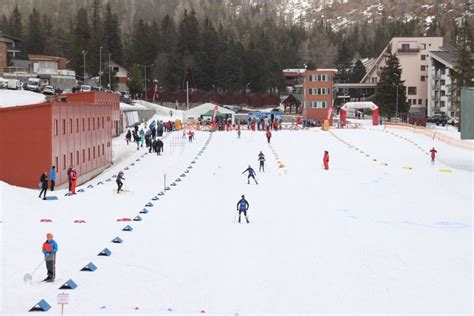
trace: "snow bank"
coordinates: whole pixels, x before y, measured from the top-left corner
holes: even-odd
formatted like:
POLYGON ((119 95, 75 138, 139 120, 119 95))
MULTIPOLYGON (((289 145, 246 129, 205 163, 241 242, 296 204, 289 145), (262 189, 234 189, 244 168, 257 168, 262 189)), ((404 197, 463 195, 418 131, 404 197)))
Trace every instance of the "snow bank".
POLYGON ((8 107, 26 105, 37 104, 42 103, 46 101, 46 97, 42 94, 29 91, 19 90, 0 90, 0 107, 8 107))

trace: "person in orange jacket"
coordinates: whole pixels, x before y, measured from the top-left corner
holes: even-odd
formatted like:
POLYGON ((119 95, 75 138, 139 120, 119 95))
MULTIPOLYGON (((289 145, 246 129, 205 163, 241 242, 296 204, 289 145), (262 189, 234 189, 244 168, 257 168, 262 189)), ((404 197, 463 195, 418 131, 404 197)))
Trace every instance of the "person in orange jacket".
POLYGON ((76 194, 75 190, 76 188, 77 174, 76 169, 73 169, 71 173, 71 194, 76 194))
POLYGON ((433 164, 435 163, 435 159, 437 152, 434 147, 430 150, 431 156, 431 163, 433 164))
POLYGON ((266 133, 266 135, 268 143, 270 143, 270 141, 272 134, 270 130, 268 129, 266 133))
POLYGON ((329 155, 328 151, 324 151, 323 162, 325 171, 326 170, 330 169, 329 168, 329 155))

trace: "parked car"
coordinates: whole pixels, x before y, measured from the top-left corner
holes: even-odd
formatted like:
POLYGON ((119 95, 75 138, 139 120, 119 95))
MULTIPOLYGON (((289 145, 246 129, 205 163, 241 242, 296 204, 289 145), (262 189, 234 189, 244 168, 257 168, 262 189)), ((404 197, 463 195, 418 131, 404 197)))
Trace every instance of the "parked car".
POLYGON ((448 122, 450 119, 450 117, 446 115, 442 114, 436 114, 431 117, 429 117, 427 118, 427 122, 434 123, 437 125, 440 125, 445 126, 448 122))
POLYGON ((402 119, 398 117, 391 117, 390 120, 390 122, 398 122, 396 123, 402 122, 402 119))
POLYGON ((60 94, 63 93, 63 90, 59 88, 54 88, 56 94, 60 94))
POLYGON ((92 89, 90 85, 81 85, 80 91, 83 92, 88 92, 92 91, 92 89))
POLYGON ((49 85, 44 87, 42 93, 48 95, 53 95, 55 94, 55 90, 53 86, 49 86, 49 85))
POLYGON ((41 80, 38 78, 29 78, 27 82, 27 87, 26 85, 27 90, 28 90, 36 92, 40 92, 41 88, 41 80))
POLYGON ((4 89, 8 87, 8 80, 0 77, 0 89, 4 89))
POLYGON ((21 84, 20 80, 16 79, 9 79, 8 82, 7 88, 12 90, 16 90, 21 89, 21 84))

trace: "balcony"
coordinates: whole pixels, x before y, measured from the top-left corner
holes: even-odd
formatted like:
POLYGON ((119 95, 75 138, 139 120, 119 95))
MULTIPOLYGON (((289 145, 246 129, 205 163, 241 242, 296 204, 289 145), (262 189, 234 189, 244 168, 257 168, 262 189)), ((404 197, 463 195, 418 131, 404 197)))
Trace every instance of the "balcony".
POLYGON ((398 48, 397 51, 399 53, 419 53, 420 51, 420 49, 418 48, 411 48, 401 47, 403 48, 398 48))

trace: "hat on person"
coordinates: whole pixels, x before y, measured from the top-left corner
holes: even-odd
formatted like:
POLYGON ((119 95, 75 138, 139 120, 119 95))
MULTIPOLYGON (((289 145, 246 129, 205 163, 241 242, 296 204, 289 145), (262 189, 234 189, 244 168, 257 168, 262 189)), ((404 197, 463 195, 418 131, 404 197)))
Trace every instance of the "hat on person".
POLYGON ((53 238, 53 234, 51 233, 47 233, 46 235, 49 239, 50 237, 53 238))

